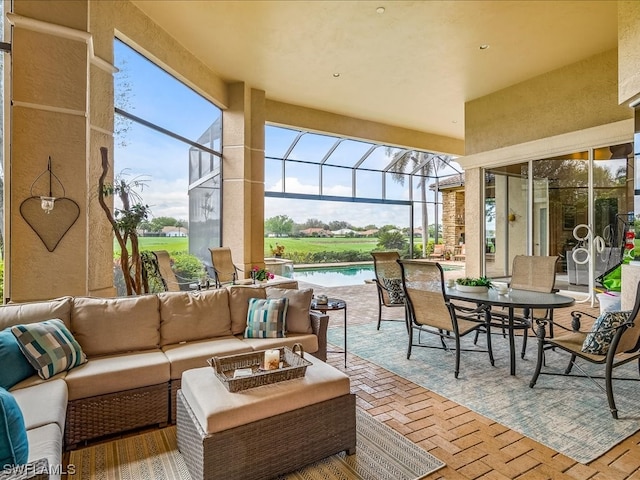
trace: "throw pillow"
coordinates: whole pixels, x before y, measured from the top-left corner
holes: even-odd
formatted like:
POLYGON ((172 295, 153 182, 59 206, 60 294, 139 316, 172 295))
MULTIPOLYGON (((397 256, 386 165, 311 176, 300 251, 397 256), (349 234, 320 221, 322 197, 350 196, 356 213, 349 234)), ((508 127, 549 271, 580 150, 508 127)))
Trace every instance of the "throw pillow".
POLYGON ((250 298, 249 303, 247 317, 247 325, 245 329, 245 338, 281 338, 285 337, 285 320, 288 304, 288 298, 272 299, 268 299, 250 298))
POLYGON ((606 355, 612 340, 615 335, 617 327, 627 321, 630 315, 631 311, 609 311, 601 314, 595 321, 590 333, 586 336, 581 350, 586 353, 602 355, 606 355))
POLYGON ((0 331, 0 364, 3 368, 0 368, 0 387, 9 389, 21 381, 37 373, 23 354, 15 337, 9 328, 0 331))
POLYGON ((389 296, 389 300, 391 304, 403 304, 405 297, 402 283, 402 279, 396 278, 383 278, 384 287, 386 288, 389 296))
POLYGON ((0 468, 6 466, 16 466, 28 463, 28 440, 23 415, 13 395, 3 388, 0 388, 0 468))
POLYGON ((11 329, 16 338, 23 353, 42 379, 47 379, 63 371, 71 369, 86 362, 87 359, 81 347, 60 319, 53 319, 42 322, 31 324, 16 325, 11 329))
POLYGON ((298 290, 285 288, 267 287, 267 298, 288 298, 288 304, 285 322, 287 332, 296 333, 303 333, 308 334, 313 333, 310 317, 310 311, 311 301, 313 297, 313 289, 310 288, 298 290))

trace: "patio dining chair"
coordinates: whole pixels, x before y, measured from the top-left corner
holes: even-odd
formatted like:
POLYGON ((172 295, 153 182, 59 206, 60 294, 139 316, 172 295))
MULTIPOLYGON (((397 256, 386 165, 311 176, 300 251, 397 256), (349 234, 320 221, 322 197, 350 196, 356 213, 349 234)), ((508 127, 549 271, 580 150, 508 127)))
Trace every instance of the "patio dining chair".
POLYGON ((376 251, 371 252, 374 262, 375 282, 378 295, 378 319, 377 328, 379 331, 382 320, 389 321, 404 321, 388 318, 382 318, 382 313, 383 307, 390 308, 405 307, 404 294, 402 285, 401 270, 397 262, 400 258, 398 251, 376 251))
MULTIPOLYGON (((538 319, 535 326, 538 343, 537 365, 530 383, 531 389, 535 386, 540 374, 545 361, 545 352, 550 349, 567 352, 571 357, 563 375, 570 375, 574 365, 583 375, 571 375, 589 378, 597 387, 606 393, 610 411, 614 419, 618 419, 618 412, 615 402, 613 388, 613 369, 638 359, 638 366, 640 370, 640 284, 637 285, 634 308, 629 312, 605 312, 597 317, 584 312, 572 311, 572 328, 569 329, 557 323, 555 327, 565 331, 561 334, 553 337, 546 337, 546 327, 554 322, 549 319, 538 319), (604 365, 604 374, 600 376, 590 375, 578 362, 578 358, 590 364, 604 365), (581 320, 584 315, 595 320, 589 331, 581 330, 581 320), (605 379, 604 387, 595 379, 605 379)), ((640 380, 626 377, 625 380, 640 380)))
POLYGON ((237 267, 233 262, 230 247, 211 247, 209 249, 211 256, 211 267, 216 288, 218 288, 224 284, 235 284, 239 280, 238 273, 244 271, 237 267))
POLYGON ((407 326, 409 333, 409 339, 407 356, 409 360, 414 346, 442 349, 455 352, 455 360, 454 377, 458 378, 460 367, 460 352, 464 351, 488 353, 491 366, 495 365, 491 345, 489 313, 485 305, 473 308, 455 304, 444 294, 444 275, 440 263, 421 260, 397 260, 401 268, 407 307, 407 326), (460 340, 463 336, 476 331, 486 332, 487 350, 469 349, 462 349, 460 340), (440 338, 440 346, 421 343, 421 333, 432 334, 440 338), (454 347, 450 346, 447 342, 454 342, 454 347))
MULTIPOLYGON (((512 269, 512 275, 509 283, 510 289, 522 290, 545 293, 555 292, 556 266, 559 256, 536 256, 518 255, 513 258, 512 269)), ((529 329, 535 318, 548 318, 552 320, 553 310, 535 310, 525 309, 514 316, 514 330, 522 330, 523 338, 521 358, 525 357, 529 329)), ((505 324, 508 320, 509 314, 499 311, 491 311, 493 325, 503 328, 503 337, 505 324)), ((553 334, 552 328, 549 334, 553 334)))
POLYGON ((187 279, 179 276, 173 271, 171 258, 168 252, 164 250, 152 252, 157 264, 157 270, 159 273, 165 291, 171 292, 175 292, 183 290, 188 290, 190 285, 194 284, 199 279, 187 279))

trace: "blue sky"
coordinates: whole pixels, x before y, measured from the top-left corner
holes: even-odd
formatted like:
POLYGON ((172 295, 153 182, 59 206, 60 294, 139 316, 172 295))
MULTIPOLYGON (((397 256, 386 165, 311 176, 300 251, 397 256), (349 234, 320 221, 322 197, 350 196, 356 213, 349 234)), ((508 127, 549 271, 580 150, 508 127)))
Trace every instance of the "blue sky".
MULTIPOLYGON (((116 92, 128 90, 124 96, 116 94, 116 106, 150 122, 194 141, 222 114, 217 107, 122 43, 115 41, 116 66, 121 70, 116 76, 116 92)), ((168 216, 188 220, 188 175, 189 145, 136 123, 128 122, 124 133, 116 136, 115 157, 115 174, 125 171, 128 178, 146 179, 146 185, 142 192, 144 202, 150 205, 153 216, 168 216)), ((285 199, 265 198, 265 217, 287 215, 299 224, 312 217, 327 222, 335 220, 346 221, 357 227, 373 224, 379 226, 390 224, 404 227, 409 225, 409 207, 333 202, 315 202, 285 199)), ((319 168, 314 165, 289 163, 285 179, 288 192, 319 194, 319 168)), ((318 161, 335 142, 335 138, 316 135, 304 135, 289 158, 318 161)), ((323 170, 323 195, 351 196, 351 169, 330 167, 323 170)), ((349 167, 370 148, 370 144, 347 139, 332 154, 332 163, 349 167)), ((298 133, 288 130, 267 126, 266 137, 266 155, 281 156, 298 133)), ((382 181, 379 173, 360 171, 357 177, 357 195, 376 198, 382 195, 382 181)), ((266 159, 265 190, 282 190, 281 167, 266 159)), ((363 167, 378 169, 388 164, 389 158, 383 148, 377 148, 363 163, 363 167)), ((395 182, 386 181, 386 198, 408 200, 408 189, 395 182)), ((433 209, 430 208, 430 224, 433 220, 433 209)))

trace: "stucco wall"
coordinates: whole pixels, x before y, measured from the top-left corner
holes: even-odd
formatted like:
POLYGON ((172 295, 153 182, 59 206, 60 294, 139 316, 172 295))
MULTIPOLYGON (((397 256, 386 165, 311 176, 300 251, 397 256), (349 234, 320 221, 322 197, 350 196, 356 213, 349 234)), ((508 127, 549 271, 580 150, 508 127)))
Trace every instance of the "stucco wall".
POLYGON ((618 1, 618 48, 619 70, 618 74, 619 88, 619 102, 623 104, 640 95, 640 2, 635 0, 631 1, 618 1))
POLYGON ((633 112, 625 105, 618 105, 618 57, 615 49, 534 78, 478 99, 467 102, 465 106, 465 154, 470 155, 543 138, 632 118, 633 112))

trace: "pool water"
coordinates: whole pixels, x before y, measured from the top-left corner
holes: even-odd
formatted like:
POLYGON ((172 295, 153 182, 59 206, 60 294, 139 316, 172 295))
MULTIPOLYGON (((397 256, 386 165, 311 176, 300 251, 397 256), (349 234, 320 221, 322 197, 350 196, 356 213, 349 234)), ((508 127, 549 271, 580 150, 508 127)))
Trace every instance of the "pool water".
MULTIPOLYGON (((293 278, 296 280, 329 287, 356 285, 361 285, 367 280, 375 279, 375 276, 373 264, 364 264, 360 265, 353 265, 343 266, 296 268, 294 269, 293 278)), ((459 267, 447 266, 443 266, 443 270, 448 270, 459 269, 459 267)))
POLYGON ((355 285, 359 285, 363 284, 365 280, 372 280, 375 276, 373 265, 351 265, 347 266, 319 267, 294 269, 293 279, 328 287, 355 285))

